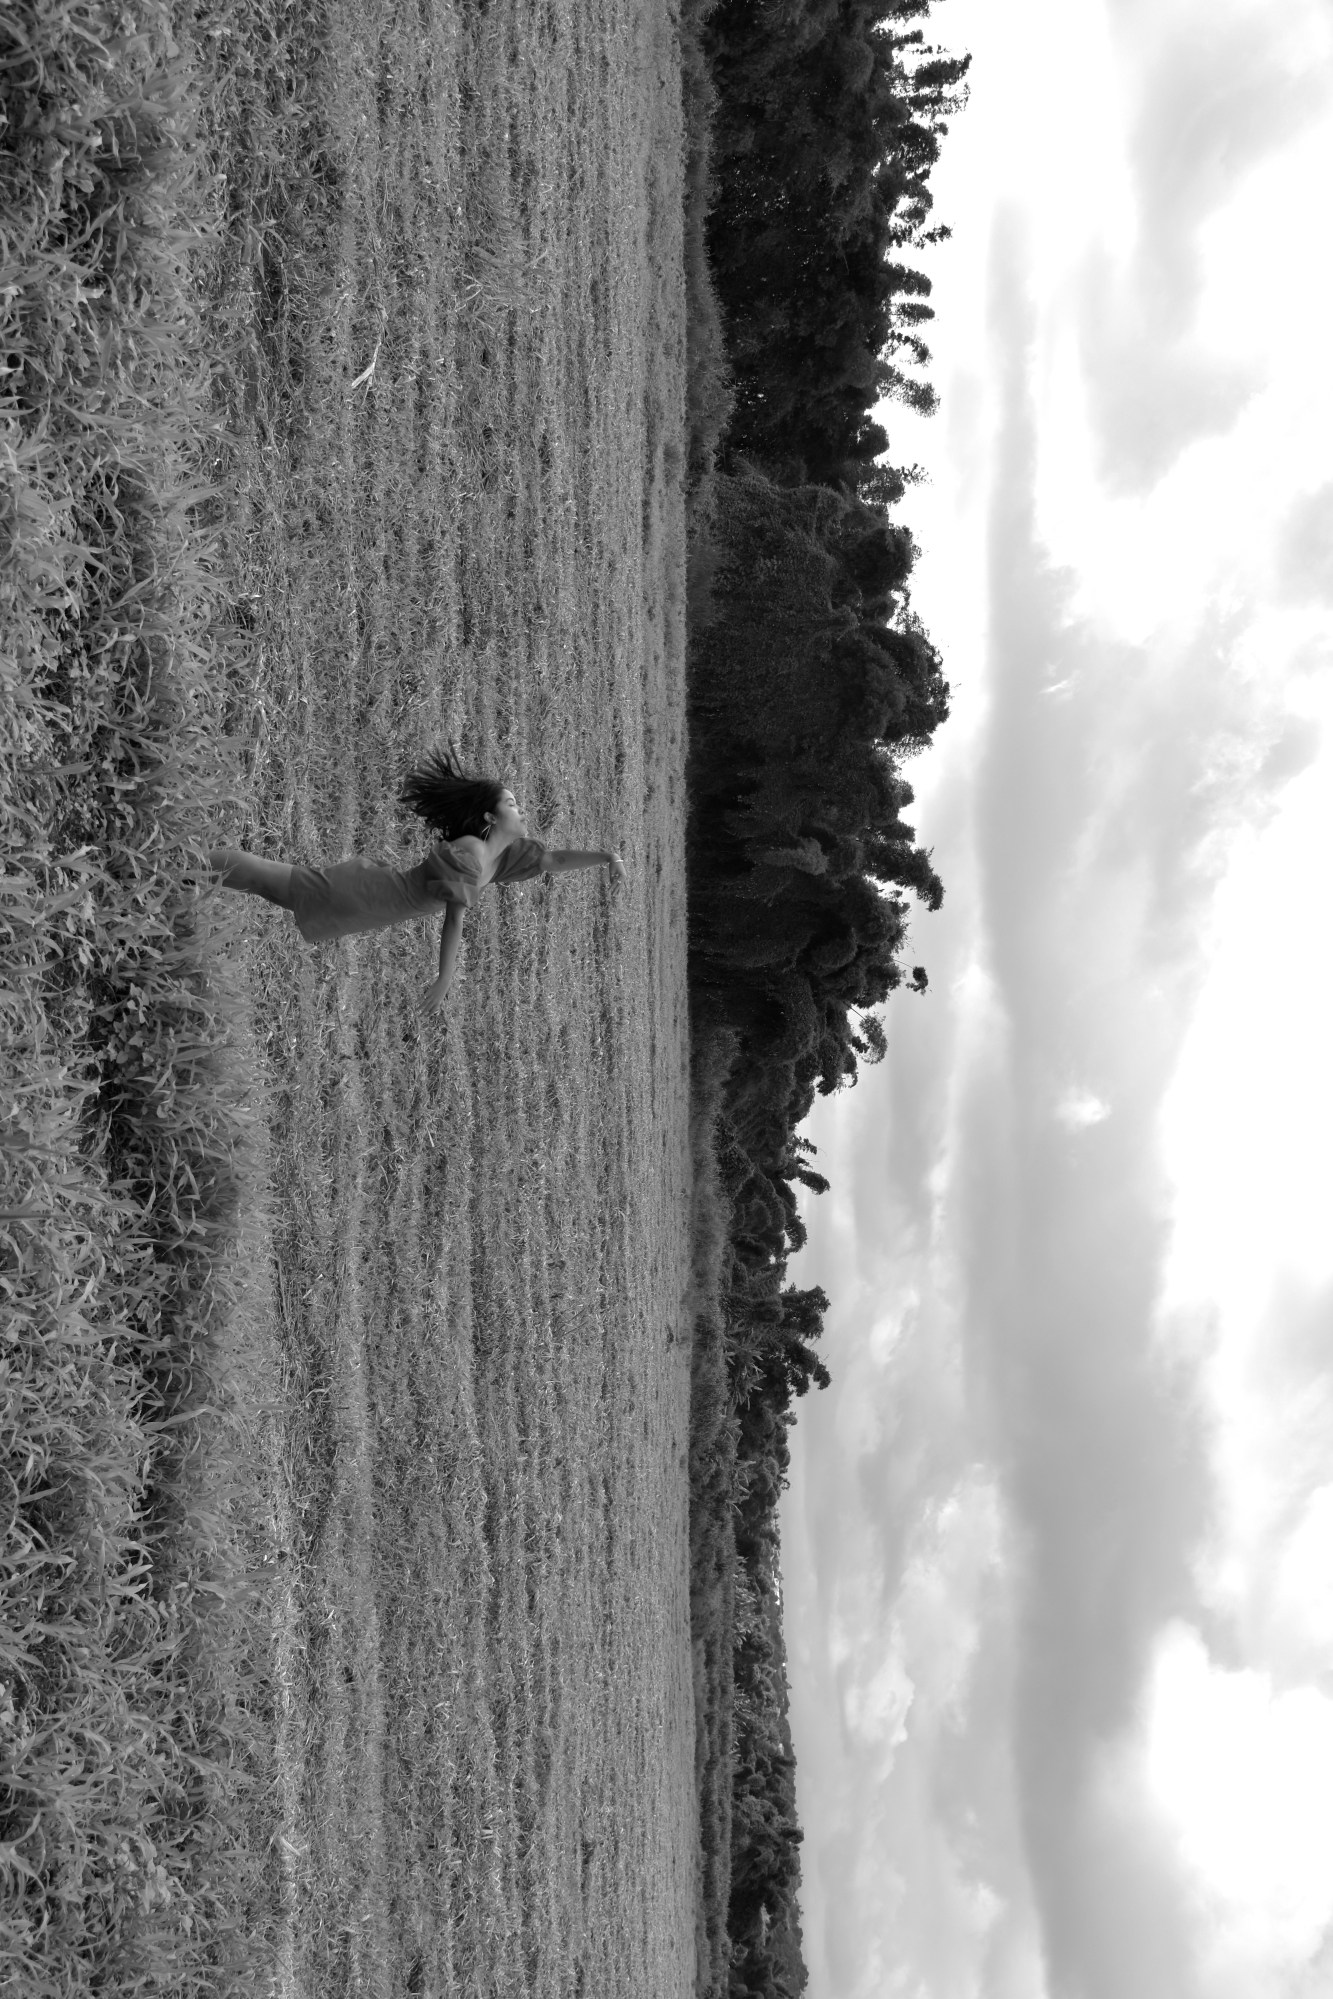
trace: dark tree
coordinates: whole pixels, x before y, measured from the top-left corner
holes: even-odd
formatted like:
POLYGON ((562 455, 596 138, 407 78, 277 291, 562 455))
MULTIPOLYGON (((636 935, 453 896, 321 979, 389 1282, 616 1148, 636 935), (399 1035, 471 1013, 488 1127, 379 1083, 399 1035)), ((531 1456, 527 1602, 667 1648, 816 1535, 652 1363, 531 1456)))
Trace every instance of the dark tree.
MULTIPOLYGON (((778 1516, 795 1402, 830 1379, 820 1351, 826 1296, 785 1283, 788 1255, 805 1241, 799 1195, 828 1189, 797 1130, 818 1093, 839 1089, 886 1052, 878 1008, 901 983, 909 895, 936 910, 944 890, 905 813, 913 798, 901 768, 948 715, 948 691, 938 653, 909 606, 915 548, 909 530, 890 516, 920 472, 890 465, 879 407, 894 400, 930 411, 930 285, 917 257, 947 232, 933 223, 929 179, 947 123, 963 103, 968 63, 928 45, 921 25, 930 0, 700 0, 714 109, 708 254, 728 351, 733 414, 720 453, 706 563, 712 602, 689 632, 689 891, 691 1008, 697 1047, 728 1052, 716 1137, 729 1226, 722 1290, 728 1406, 705 1394, 711 1437, 735 1449, 724 1471, 695 1477, 699 1424, 691 1438, 692 1507, 715 1510, 729 1492, 731 1517, 699 1547, 735 1547, 732 1647, 729 1998, 798 1999, 806 1982, 797 1909, 800 1855, 778 1578, 778 1516)), ((921 966, 905 982, 926 990, 921 966)))
POLYGON ((713 135, 715 194, 709 229, 710 260, 725 324, 735 392, 730 452, 757 460, 778 477, 855 489, 871 482, 889 440, 870 412, 886 396, 931 410, 935 393, 916 371, 930 361, 921 330, 931 317, 929 280, 901 254, 939 236, 923 227, 932 207, 928 181, 948 118, 961 107, 969 59, 944 56, 906 24, 926 10, 891 0, 726 0, 712 12, 706 41, 718 103, 713 135))

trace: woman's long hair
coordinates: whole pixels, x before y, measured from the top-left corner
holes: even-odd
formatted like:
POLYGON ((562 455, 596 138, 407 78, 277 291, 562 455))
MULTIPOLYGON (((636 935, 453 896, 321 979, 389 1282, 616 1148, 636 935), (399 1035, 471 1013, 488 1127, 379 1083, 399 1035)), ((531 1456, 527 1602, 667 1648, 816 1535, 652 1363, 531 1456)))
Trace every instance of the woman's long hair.
POLYGON ((468 835, 486 838, 489 816, 497 810, 504 787, 498 780, 467 774, 461 767, 452 744, 444 751, 435 751, 407 775, 400 790, 400 803, 422 818, 445 841, 468 835))

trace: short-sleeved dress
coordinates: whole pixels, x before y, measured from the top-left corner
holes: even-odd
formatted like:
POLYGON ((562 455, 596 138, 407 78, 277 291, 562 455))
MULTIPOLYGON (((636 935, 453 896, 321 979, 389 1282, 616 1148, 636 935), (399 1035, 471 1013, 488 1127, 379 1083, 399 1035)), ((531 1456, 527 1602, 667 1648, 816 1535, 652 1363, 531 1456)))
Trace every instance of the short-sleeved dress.
MULTIPOLYGON (((320 869, 291 866, 291 905, 300 934, 307 941, 321 941, 375 930, 410 919, 440 915, 450 902, 470 908, 482 886, 485 861, 483 842, 472 835, 436 843, 417 866, 403 871, 383 862, 359 857, 320 869)), ((520 838, 503 850, 490 881, 501 884, 533 879, 541 873, 544 849, 538 841, 520 838)))

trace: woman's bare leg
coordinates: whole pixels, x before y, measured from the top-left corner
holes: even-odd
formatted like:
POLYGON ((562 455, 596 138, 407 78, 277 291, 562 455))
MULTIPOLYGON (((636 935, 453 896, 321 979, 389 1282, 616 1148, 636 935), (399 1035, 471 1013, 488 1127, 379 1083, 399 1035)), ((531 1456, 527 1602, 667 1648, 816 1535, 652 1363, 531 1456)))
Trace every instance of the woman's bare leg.
POLYGON ((291 865, 268 861, 235 848, 223 847, 210 851, 210 865, 223 887, 256 895, 283 908, 291 909, 291 865))

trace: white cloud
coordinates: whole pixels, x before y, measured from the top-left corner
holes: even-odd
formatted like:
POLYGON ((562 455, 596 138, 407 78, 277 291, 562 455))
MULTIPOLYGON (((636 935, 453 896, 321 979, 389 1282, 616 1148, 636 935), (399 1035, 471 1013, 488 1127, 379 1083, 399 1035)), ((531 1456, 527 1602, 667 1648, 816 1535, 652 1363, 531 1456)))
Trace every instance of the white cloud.
POLYGON ((1308 1686, 1281 1691, 1263 1671, 1230 1668, 1212 1661, 1198 1632, 1180 1623, 1163 1633, 1149 1678, 1143 1732, 1146 1780, 1155 1808, 1177 1839, 1185 1866, 1199 1893, 1199 1942, 1205 1992, 1262 1991, 1276 1993, 1317 1954, 1333 1916, 1333 1699, 1308 1686))
POLYGON ((1274 1266, 1315 1284, 1333 1273, 1333 1038, 1327 1025, 1333 1018, 1333 674, 1300 690, 1324 726, 1322 752, 1315 764, 1287 788, 1269 825, 1239 840, 1213 907, 1210 973, 1162 1113, 1164 1156, 1176 1186, 1173 1246, 1168 1271, 1167 1308, 1210 1298, 1224 1302, 1230 1320, 1258 1324, 1274 1266))
POLYGON ((1173 1183, 1173 1224, 1160 1317, 1162 1341, 1195 1367, 1201 1404, 1207 1410, 1216 1504, 1213 1527, 1196 1569, 1200 1592, 1242 1658, 1283 1686, 1327 1672, 1333 1641, 1333 1500, 1327 1482, 1333 1457, 1333 1382, 1329 1333, 1333 1312, 1333 1046, 1326 1027, 1333 1013, 1333 737, 1333 677, 1293 687, 1292 696, 1325 723, 1322 752, 1313 767, 1287 785, 1269 821, 1237 840, 1212 909, 1210 970, 1162 1115, 1163 1155, 1173 1183))
POLYGON ((872 1759, 876 1776, 881 1779, 893 1765, 894 1753, 906 1736, 907 1720, 916 1690, 906 1670, 900 1651, 894 1646, 876 1670, 851 1682, 843 1698, 844 1723, 850 1736, 855 1738, 859 1754, 872 1759))
POLYGON ((1054 1113, 1056 1120, 1065 1130, 1074 1133, 1088 1129, 1104 1121, 1111 1113, 1111 1107, 1105 1100, 1090 1090, 1074 1086, 1064 1092, 1057 1102, 1054 1113))
POLYGON ((867 1332, 865 1349, 868 1360, 881 1370, 890 1364, 906 1334, 919 1302, 915 1289, 909 1283, 900 1297, 893 1301, 891 1309, 880 1312, 867 1332))
POLYGON ((811 1230, 834 1307, 825 1348, 835 1388, 801 1408, 785 1532, 814 1999, 892 1991, 944 1999, 1139 1999, 1326 1999, 1333 1852, 1333 1604, 1333 1031, 1333 687, 1326 611, 1333 598, 1333 382, 1322 350, 1333 311, 1333 268, 1312 241, 1310 190, 1333 182, 1333 118, 1312 117, 1333 76, 1333 16, 1310 0, 949 1, 939 32, 975 52, 973 105, 949 141, 936 184, 937 216, 956 228, 935 267, 941 422, 925 434, 893 412, 895 454, 938 468, 905 510, 923 547, 915 604, 946 650, 955 718, 918 772, 916 820, 949 892, 912 940, 933 975, 929 1000, 892 1009, 889 1059, 849 1097, 822 1109, 823 1167, 845 1199, 832 1227, 811 1230), (1017 203, 1007 320, 996 311, 995 213, 1017 203), (997 542, 997 511, 1035 498, 1036 532, 997 542), (1098 1788, 1098 1751, 1120 1742, 1116 1795, 1098 1788), (1010 451, 1016 400, 1033 409, 1033 434, 1010 451), (998 617, 1009 617, 1008 680, 995 667, 998 617))
POLYGON ((917 1543, 909 1560, 897 1602, 897 1619, 906 1654, 934 1707, 936 1723, 947 1722, 964 1703, 978 1643, 978 1603, 1001 1557, 1003 1530, 998 1493, 992 1479, 971 1474, 938 1504, 926 1508, 922 1518, 917 1543))
POLYGON ((1325 1691, 1333 1690, 1333 1483, 1318 1484, 1305 1498, 1278 1553, 1271 1576, 1269 1615, 1265 1651, 1280 1679, 1322 1683, 1325 1691))

